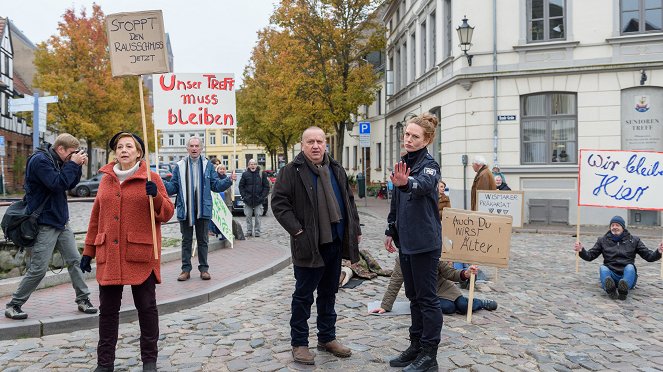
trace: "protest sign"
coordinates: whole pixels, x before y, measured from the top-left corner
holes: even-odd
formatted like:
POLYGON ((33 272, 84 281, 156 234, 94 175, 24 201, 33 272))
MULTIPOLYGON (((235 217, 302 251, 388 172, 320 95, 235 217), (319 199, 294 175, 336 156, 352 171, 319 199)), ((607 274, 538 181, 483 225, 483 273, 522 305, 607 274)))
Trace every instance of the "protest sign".
POLYGON ((236 125, 236 102, 234 73, 197 73, 175 74, 154 74, 153 81, 154 107, 154 124, 157 129, 166 130, 199 130, 203 127, 233 129, 236 125))
POLYGON ((111 14, 106 16, 106 25, 112 72, 113 77, 119 76, 148 74, 169 72, 170 68, 168 64, 166 41, 162 14, 161 10, 144 11, 111 14))
POLYGON ((512 230, 512 217, 508 215, 500 215, 449 208, 444 208, 442 216, 442 260, 461 262, 503 268, 508 267, 511 234, 512 230))
POLYGON ((212 210, 212 220, 219 229, 223 235, 230 243, 232 248, 234 242, 234 236, 232 232, 232 215, 225 202, 219 193, 212 192, 213 209, 212 210))
POLYGON ((663 199, 660 194, 663 189, 663 152, 638 151, 596 150, 580 149, 579 168, 578 205, 650 210, 663 210, 663 199))
POLYGON ((524 193, 521 191, 499 191, 477 190, 478 198, 478 211, 492 214, 503 215, 509 215, 513 217, 513 222, 512 227, 522 227, 523 215, 523 201, 524 193))

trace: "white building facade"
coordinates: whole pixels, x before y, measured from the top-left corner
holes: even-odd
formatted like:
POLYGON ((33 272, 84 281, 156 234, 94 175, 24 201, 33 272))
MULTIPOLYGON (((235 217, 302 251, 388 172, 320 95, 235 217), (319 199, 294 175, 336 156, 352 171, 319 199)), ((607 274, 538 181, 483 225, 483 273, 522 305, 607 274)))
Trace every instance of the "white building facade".
MULTIPOLYGON (((663 0, 393 0, 384 18, 387 29, 386 70, 382 101, 374 105, 383 107, 383 112, 370 111, 366 117, 372 124, 370 160, 381 158, 380 168, 371 165, 371 181, 386 181, 389 168, 399 159, 401 124, 411 115, 431 111, 440 119, 437 138, 428 149, 441 165, 442 176, 450 188, 452 207, 469 208, 471 186, 475 175, 470 164, 464 165, 463 160, 482 154, 492 167, 498 165, 512 189, 525 191, 524 222, 551 224, 607 224, 610 216, 620 214, 631 224, 660 225, 660 212, 589 207, 577 208, 578 149, 607 149, 663 151, 663 0), (460 49, 457 30, 465 16, 475 29, 468 58, 460 49), (635 108, 644 104, 652 109, 644 112, 635 108)), ((350 173, 355 163, 353 159, 355 137, 346 136, 344 161, 350 173)))

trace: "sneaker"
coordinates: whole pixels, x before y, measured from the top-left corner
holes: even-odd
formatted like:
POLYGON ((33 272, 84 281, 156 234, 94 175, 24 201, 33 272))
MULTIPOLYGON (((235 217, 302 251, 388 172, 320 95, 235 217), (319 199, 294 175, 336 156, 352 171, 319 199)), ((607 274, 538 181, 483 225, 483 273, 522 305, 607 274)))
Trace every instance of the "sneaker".
POLYGON ((255 232, 254 237, 260 237, 260 233, 256 233, 255 232))
POLYGON ((26 313, 21 310, 21 306, 17 305, 11 305, 6 307, 5 316, 8 318, 16 320, 26 319, 28 317, 27 313, 26 313))
POLYGON ((626 280, 620 279, 617 286, 618 296, 618 297, 621 301, 626 300, 629 291, 627 282, 625 281, 626 280))
POLYGON ((612 299, 616 299, 617 297, 616 285, 614 281, 611 277, 607 277, 605 281, 605 290, 612 299))
POLYGON ((493 300, 488 299, 484 299, 486 300, 483 300, 482 309, 484 309, 490 311, 496 310, 498 306, 497 302, 493 300))
POLYGON ((89 299, 85 299, 77 302, 79 311, 88 314, 93 314, 97 313, 98 309, 93 306, 89 299))

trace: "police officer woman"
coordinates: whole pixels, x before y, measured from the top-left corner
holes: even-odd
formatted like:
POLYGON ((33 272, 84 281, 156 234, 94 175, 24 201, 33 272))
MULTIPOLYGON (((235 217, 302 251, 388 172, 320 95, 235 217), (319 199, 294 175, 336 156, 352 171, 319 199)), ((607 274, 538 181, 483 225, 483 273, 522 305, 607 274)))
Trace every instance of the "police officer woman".
POLYGON ((390 252, 395 252, 397 246, 404 280, 405 292, 411 306, 410 346, 397 357, 389 361, 392 367, 407 367, 402 371, 438 371, 436 357, 443 319, 436 292, 438 263, 441 255, 441 227, 438 209, 438 184, 440 177, 439 165, 428 152, 426 147, 434 140, 438 119, 428 112, 409 120, 405 127, 403 143, 407 153, 394 167, 393 173, 390 178, 395 188, 388 218, 388 228, 385 234, 385 248, 390 252))

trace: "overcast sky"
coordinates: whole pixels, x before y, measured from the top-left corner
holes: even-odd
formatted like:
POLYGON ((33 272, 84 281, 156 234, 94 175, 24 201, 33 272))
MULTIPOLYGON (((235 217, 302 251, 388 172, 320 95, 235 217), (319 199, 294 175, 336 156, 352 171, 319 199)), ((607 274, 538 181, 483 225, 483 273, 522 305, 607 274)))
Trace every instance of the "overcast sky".
MULTIPOLYGON (((163 10, 165 31, 169 33, 174 56, 174 72, 185 73, 234 73, 237 80, 241 81, 242 73, 249 60, 252 49, 257 40, 257 32, 268 25, 277 0, 97 0, 104 14, 159 9, 163 10)), ((75 8, 78 15, 83 6, 90 15, 93 1, 75 0, 23 0, 19 1, 3 0, 0 9, 0 16, 7 17, 35 44, 46 40, 52 35, 57 33, 57 23, 62 20, 62 15, 67 8, 75 8)))

